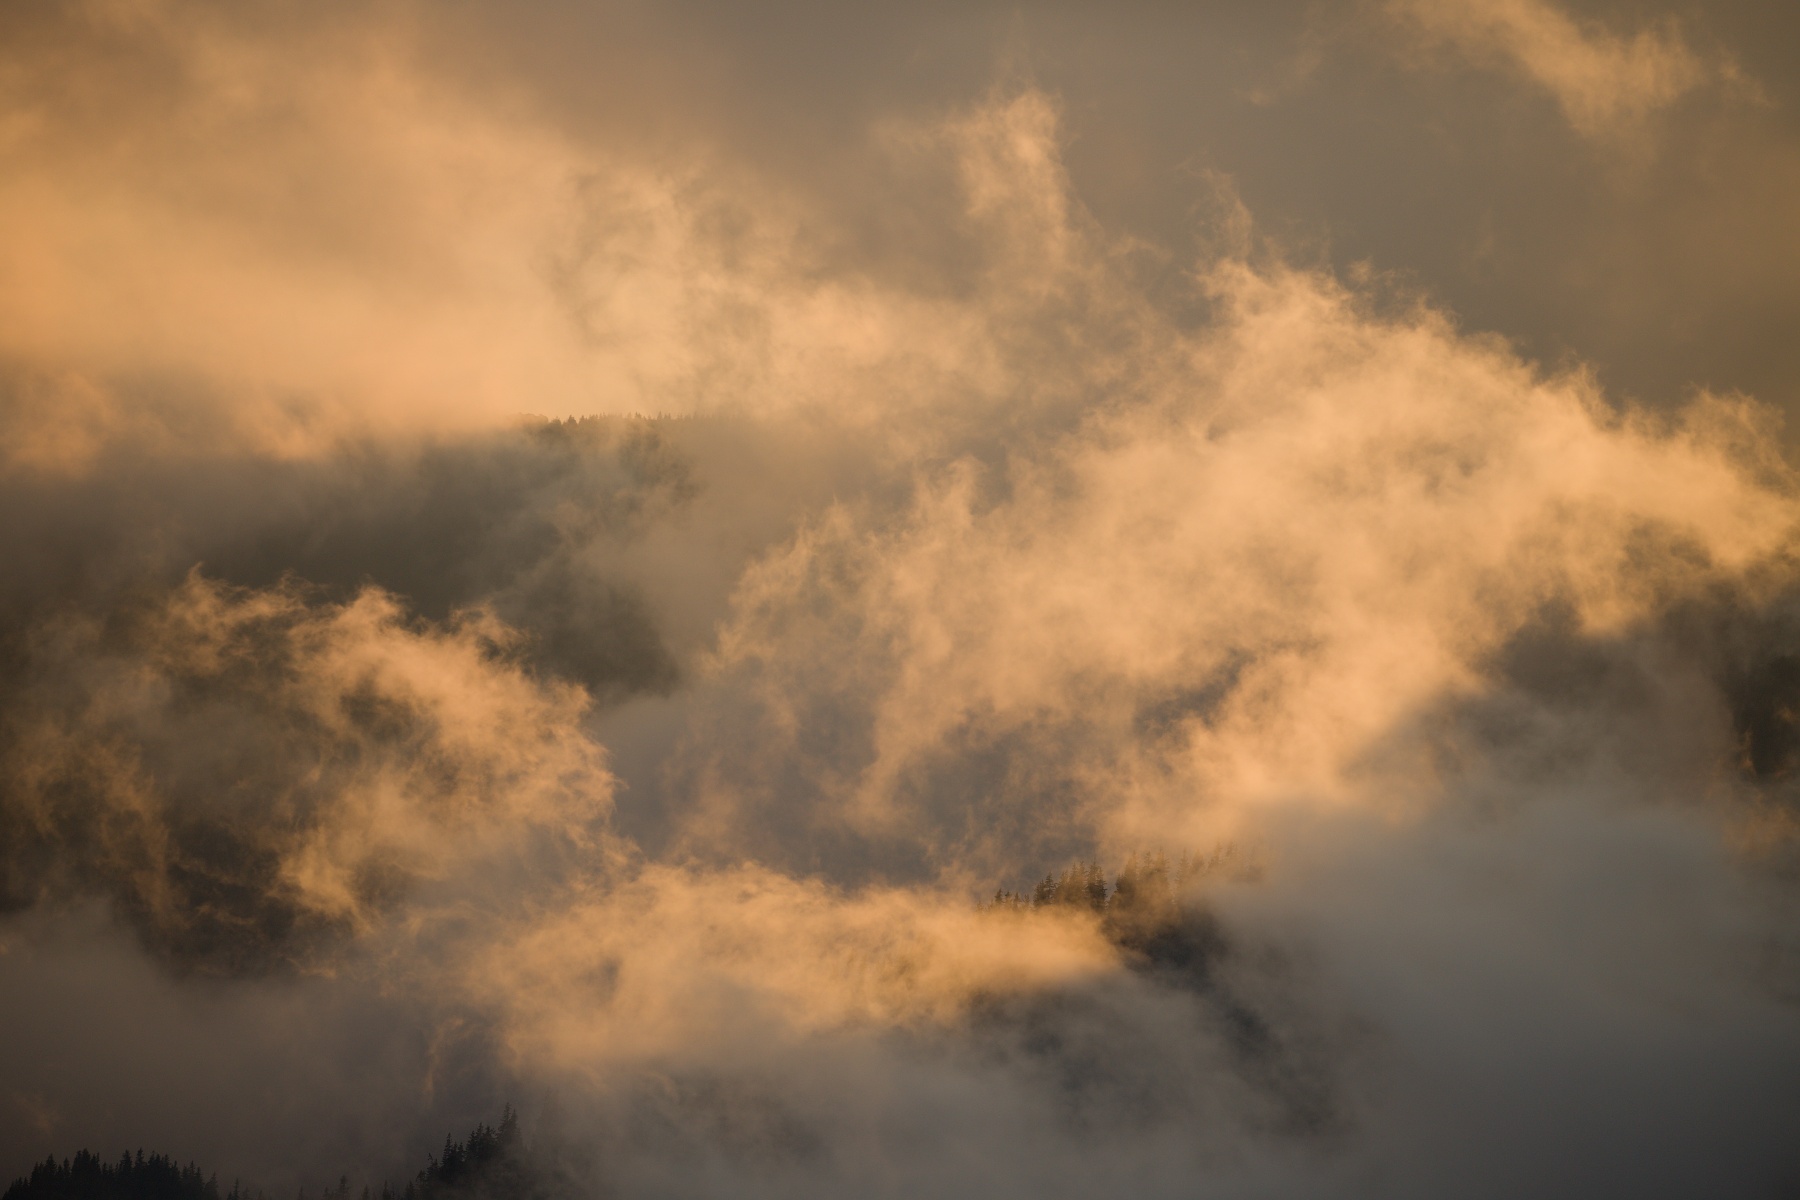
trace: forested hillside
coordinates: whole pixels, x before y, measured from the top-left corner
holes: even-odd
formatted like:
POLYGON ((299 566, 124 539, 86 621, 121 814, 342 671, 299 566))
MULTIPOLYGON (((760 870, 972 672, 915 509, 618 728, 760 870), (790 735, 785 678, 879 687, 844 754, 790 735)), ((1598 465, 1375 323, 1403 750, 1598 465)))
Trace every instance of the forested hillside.
MULTIPOLYGON (((982 907, 995 914, 1029 917, 1072 909, 1096 913, 1105 933, 1144 970, 1180 972, 1187 987, 1208 990, 1208 968, 1226 946, 1206 912, 1181 898, 1189 883, 1236 861, 1228 850, 1205 857, 1183 856, 1172 862, 1161 853, 1129 857, 1108 883, 1106 871, 1096 862, 1079 862, 1045 876, 1029 890, 998 889, 982 907)), ((447 1135, 443 1146, 416 1175, 397 1186, 391 1181, 354 1185, 346 1173, 324 1191, 319 1200, 515 1200, 542 1200, 555 1192, 546 1174, 534 1164, 521 1135, 517 1115, 508 1105, 497 1125, 478 1124, 462 1141, 447 1135)), ((111 1160, 85 1149, 65 1158, 48 1157, 7 1187, 0 1200, 273 1200, 250 1181, 233 1180, 223 1188, 216 1174, 158 1153, 126 1152, 111 1160)))
MULTIPOLYGON (((240 1181, 233 1182, 228 1192, 222 1192, 216 1175, 205 1172, 195 1164, 179 1165, 174 1159, 160 1154, 126 1153, 110 1162, 84 1149, 59 1162, 53 1155, 33 1167, 29 1175, 12 1182, 0 1200, 269 1200, 263 1192, 240 1181)), ((399 1188, 384 1180, 379 1189, 380 1200, 534 1200, 548 1194, 532 1168, 518 1129, 517 1114, 508 1106, 497 1126, 478 1124, 461 1142, 447 1135, 441 1154, 429 1156, 426 1166, 399 1188)), ((322 1200, 348 1200, 353 1188, 347 1175, 340 1175, 337 1186, 326 1190, 322 1200)), ((361 1200, 375 1200, 372 1185, 361 1188, 361 1200)))

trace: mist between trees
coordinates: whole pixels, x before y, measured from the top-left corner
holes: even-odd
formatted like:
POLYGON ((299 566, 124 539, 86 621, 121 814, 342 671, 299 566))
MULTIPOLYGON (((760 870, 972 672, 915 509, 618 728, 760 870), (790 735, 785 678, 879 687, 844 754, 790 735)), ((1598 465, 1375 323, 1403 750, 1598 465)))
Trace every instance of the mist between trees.
MULTIPOLYGON (((1205 852, 1182 851, 1173 861, 1162 851, 1128 855, 1108 886, 1105 869, 1095 860, 1076 861, 1059 872, 1049 872, 1027 892, 999 888, 981 910, 1000 918, 1033 919, 1065 913, 1092 914, 1129 971, 1155 983, 1196 997, 1215 1020, 1233 1054, 1241 1063, 1278 1058, 1292 1050, 1264 1014, 1260 1014, 1223 972, 1235 949, 1223 926, 1207 903, 1202 885, 1209 879, 1253 880, 1259 872, 1254 855, 1229 842, 1205 852)), ((1331 1123, 1327 1093, 1298 1088, 1288 1099, 1295 1125, 1322 1129, 1331 1123)))

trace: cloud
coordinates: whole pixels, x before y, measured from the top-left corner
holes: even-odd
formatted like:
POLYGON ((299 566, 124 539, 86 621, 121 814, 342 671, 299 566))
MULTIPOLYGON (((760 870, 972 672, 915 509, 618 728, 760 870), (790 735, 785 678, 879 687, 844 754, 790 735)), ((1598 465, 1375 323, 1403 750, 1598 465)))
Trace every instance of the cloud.
MULTIPOLYGON (((195 995, 233 1015, 218 1037, 356 1124, 442 1114, 510 1094, 585 1190, 706 1194, 1443 1194, 1449 1181, 1504 1180, 1511 1195, 1624 1173, 1763 1183, 1790 1163, 1778 1135, 1730 1133, 1718 1115, 1742 1104, 1780 1117, 1797 1051, 1783 955, 1794 704, 1794 484, 1763 408, 1707 395, 1671 415, 1614 404, 1582 369, 1548 370, 1426 304, 1378 297, 1248 238, 1179 274, 1082 206, 1065 159, 1064 107, 1035 88, 994 91, 952 113, 873 121, 858 161, 894 191, 857 226, 818 179, 789 180, 682 137, 659 153, 475 91, 387 11, 277 55, 270 31, 219 11, 152 5, 51 19, 34 44, 160 78, 139 124, 104 71, 78 89, 21 51, 17 94, 45 98, 14 144, 16 212, 62 213, 44 256, 14 238, 4 534, 24 569, 4 583, 6 890, 22 940, 0 963, 39 988, 0 989, 7 1027, 54 1032, 85 971, 145 1006, 142 1045, 196 1043, 195 995), (1081 913, 979 911, 974 899, 1077 857, 1220 848, 1256 869, 1200 873, 1153 937, 1081 913), (1571 1085, 1569 1061, 1593 1067, 1592 1106, 1700 1136, 1577 1141, 1533 1115, 1571 1085), (499 412, 669 405, 693 419, 500 426, 499 412), (77 135, 86 102, 149 141, 77 135), (178 283, 146 314, 127 298, 138 276, 178 283), (291 198, 312 162, 332 184, 317 204, 291 198), (359 1069, 369 1043, 393 1053, 379 1082, 359 1069), (319 1049, 315 1074, 271 1029, 319 1049)), ((119 1128, 80 1044, 67 1072, 20 1054, 15 1102, 82 1139, 119 1128)), ((208 1150, 305 1176, 299 1151, 233 1123, 208 1150)), ((198 1093, 234 1085, 228 1052, 184 1076, 198 1093)), ((1586 99, 1571 119, 1612 122, 1637 109, 1586 99)), ((183 1070, 139 1049, 132 1076, 183 1070)))
POLYGON ((1392 0, 1384 7, 1390 16, 1411 28, 1428 48, 1450 48, 1477 61, 1502 62, 1554 97, 1573 129, 1592 138, 1622 133, 1706 84, 1734 78, 1736 73, 1694 51, 1671 20, 1623 36, 1595 23, 1582 22, 1548 0, 1459 0, 1455 3, 1434 3, 1429 0, 1392 0))
POLYGON ((1204 277, 1218 320, 1192 333, 1137 312, 1121 353, 1081 358, 1100 402, 1076 428, 1047 423, 1041 440, 991 460, 969 454, 922 473, 909 508, 840 505, 746 574, 712 669, 733 706, 695 742, 723 831, 695 834, 779 854, 818 836, 1005 872, 1064 837, 1106 836, 1119 851, 1147 837, 1228 837, 1237 818, 1271 801, 1404 806, 1414 787, 1433 793, 1445 782, 1421 763, 1395 761, 1398 778, 1373 769, 1372 756, 1433 709, 1490 686, 1490 659, 1550 611, 1565 611, 1581 637, 1612 637, 1716 586, 1737 586, 1786 554, 1794 531, 1790 480, 1768 455, 1756 412, 1721 400, 1702 400, 1675 425, 1609 411, 1583 375, 1545 376, 1494 343, 1465 337, 1429 309, 1378 315, 1332 280, 1308 272, 1227 262, 1204 277), (753 697, 755 723, 736 701, 753 697))
POLYGON ((862 423, 904 399, 998 386, 993 330, 989 304, 1053 266, 1009 252, 1020 201, 1042 201, 1047 228, 1060 227, 1062 163, 1041 153, 1055 105, 1038 93, 1014 99, 1005 126, 897 120, 863 139, 887 176, 911 180, 943 245, 925 257, 917 240, 881 255, 924 277, 888 287, 857 256, 864 240, 830 196, 713 148, 707 128, 682 122, 656 147, 571 129, 520 94, 504 100, 458 76, 456 56, 420 34, 405 4, 322 23, 163 2, 18 13, 4 79, 10 126, 0 248, 0 412, 10 462, 40 472, 87 473, 117 444, 174 456, 235 446, 280 459, 314 458, 344 439, 405 440, 494 429, 522 413, 817 413, 862 423), (944 303, 946 288, 978 287, 975 303, 944 303))
MULTIPOLYGON (((1691 947, 1755 944, 1774 917, 1740 901, 1725 841, 1775 783, 1734 773, 1740 723, 1714 627, 1743 630, 1753 660, 1785 653, 1786 634, 1749 627, 1789 605, 1794 488, 1756 408, 1704 397, 1675 420, 1610 408, 1581 373, 1547 374, 1426 308, 1382 309, 1318 272, 1226 260, 1200 275, 1213 320, 1187 329, 1132 301, 1131 280, 1074 206, 1016 203, 989 319, 1024 353, 1004 361, 1018 400, 940 416, 906 398, 892 411, 970 440, 914 467, 910 489, 840 499, 742 574, 716 652, 690 684, 694 722, 671 760, 684 866, 571 910, 479 967, 514 1052, 551 1070, 610 1080, 653 1063, 645 1088, 601 1086, 594 1117, 623 1180, 695 1160, 682 1186, 705 1192, 713 1169, 770 1192, 827 1191, 880 1160, 916 1191, 952 1185, 932 1172, 973 1140, 1009 1162, 1012 1185, 1079 1193, 1136 1160, 1146 1191, 1173 1192, 1195 1171, 1297 1193, 1328 1192, 1361 1163, 1406 1194, 1430 1194, 1489 1159, 1478 1127, 1524 1119, 1530 1090, 1564 1086, 1556 1060, 1535 1058, 1530 1040, 1588 1026, 1564 987, 1681 989, 1691 947), (1309 971, 1308 922, 1247 918, 1213 975, 1228 988, 1169 989, 1054 924, 1028 925, 998 949, 955 895, 1074 853, 1223 840, 1267 849, 1267 880, 1209 892, 1228 911, 1341 905, 1329 983, 1309 971), (1445 1084, 1409 1054, 1391 1093, 1356 1075, 1358 1038, 1336 1016, 1359 938, 1430 976, 1435 954, 1453 975, 1520 944, 1516 1094, 1447 1118, 1443 1157, 1397 1115, 1445 1084), (1554 910, 1587 911, 1611 885, 1667 869, 1734 933, 1703 926, 1623 962, 1591 958, 1611 937, 1650 938, 1647 909, 1603 906, 1564 939, 1529 933, 1554 910), (1371 873, 1432 895, 1455 945, 1395 924, 1391 910, 1305 864, 1288 825, 1330 862, 1366 837, 1395 855, 1371 873), (1440 857, 1466 835, 1511 873, 1533 852, 1555 864, 1517 900, 1458 890, 1440 857), (911 1106, 955 1090, 1013 1117, 1055 1097, 1056 1117, 928 1120, 911 1106), (1273 1066, 1234 1048, 1234 1018, 1273 1031, 1273 1066), (1313 1175, 1293 1164, 1329 1139, 1335 1120, 1353 1132, 1313 1175), (1079 1131, 1067 1155, 1040 1140, 1045 1127, 1079 1131), (1086 337, 1057 343, 1074 304, 1086 337)), ((1016 186, 1058 186, 1052 125, 1020 122, 1035 106, 1004 101, 953 124, 954 145, 1016 186)), ((1400 1047, 1420 1028, 1478 1040, 1486 1007, 1433 1004, 1426 981, 1350 1007, 1400 1047)), ((1681 1091, 1687 1052, 1717 1027, 1662 1018, 1596 1069, 1615 1079, 1630 1061, 1681 1091)), ((1731 952, 1721 994, 1786 1047, 1788 1020, 1731 952)), ((1772 1094, 1736 1043, 1714 1077, 1730 1095, 1772 1094)), ((1678 1128, 1688 1109, 1645 1108, 1643 1120, 1678 1128)), ((1776 1160, 1756 1152, 1737 1169, 1761 1178, 1776 1160)), ((998 187, 972 173, 971 212, 998 187)), ((1708 1153, 1669 1169, 1727 1171, 1708 1153)), ((1582 1146, 1557 1143, 1556 1162, 1583 1164, 1582 1146)))
POLYGON ((327 29, 270 14, 267 23, 212 7, 155 4, 16 12, 7 55, 6 225, 33 233, 6 238, 0 253, 9 358, 78 374, 96 388, 153 375, 230 390, 232 422, 265 442, 297 446, 350 420, 379 425, 430 405, 440 423, 459 419, 442 401, 454 393, 464 420, 503 404, 515 389, 566 394, 576 363, 539 278, 537 237, 568 192, 569 148, 506 113, 461 107, 455 95, 421 86, 389 9, 327 29))
POLYGON ((578 728, 585 699, 576 689, 536 684, 504 659, 512 635, 482 614, 464 614, 450 629, 411 631, 393 599, 373 589, 342 605, 310 605, 294 586, 253 593, 225 588, 194 573, 172 594, 112 613, 106 623, 68 618, 44 627, 9 705, 6 797, 8 906, 29 906, 62 893, 105 895, 150 944, 191 969, 234 971, 310 964, 344 938, 367 931, 419 886, 480 870, 503 880, 508 853, 529 862, 532 832, 575 850, 593 846, 611 789, 602 752, 578 728))

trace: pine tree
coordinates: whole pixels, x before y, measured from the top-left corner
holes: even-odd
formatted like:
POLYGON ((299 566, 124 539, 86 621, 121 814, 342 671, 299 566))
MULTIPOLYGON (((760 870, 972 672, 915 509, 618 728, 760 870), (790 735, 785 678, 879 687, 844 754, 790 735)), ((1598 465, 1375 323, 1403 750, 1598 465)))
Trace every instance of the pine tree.
POLYGON ((1096 861, 1088 861, 1081 864, 1078 903, 1094 911, 1103 911, 1106 903, 1107 888, 1103 872, 1096 861))

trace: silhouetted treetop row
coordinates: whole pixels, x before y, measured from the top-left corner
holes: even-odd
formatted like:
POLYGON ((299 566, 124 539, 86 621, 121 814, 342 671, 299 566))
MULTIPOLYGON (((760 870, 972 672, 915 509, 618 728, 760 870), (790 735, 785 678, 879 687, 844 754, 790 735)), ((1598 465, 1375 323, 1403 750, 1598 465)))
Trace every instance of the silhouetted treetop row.
POLYGON ((1103 868, 1096 862, 1079 861, 1059 873, 1049 873, 1028 892, 998 889, 985 908, 1006 910, 1027 910, 1066 906, 1119 915, 1131 913, 1150 915, 1171 908, 1180 889, 1197 877, 1224 864, 1232 855, 1228 848, 1204 857, 1185 853, 1172 864, 1163 853, 1129 856, 1109 888, 1103 868))
POLYGON ((449 1200, 453 1197, 486 1200, 529 1200, 543 1193, 526 1159, 519 1133, 516 1113, 508 1105, 497 1128, 478 1123, 463 1142, 454 1141, 447 1135, 441 1156, 431 1156, 427 1166, 398 1193, 384 1185, 382 1200, 449 1200))
MULTIPOLYGON (((0 1200, 268 1200, 263 1194, 236 1184, 222 1196, 215 1175, 205 1175, 193 1163, 180 1167, 171 1157, 125 1153, 114 1163, 84 1150, 59 1162, 52 1156, 34 1166, 29 1175, 12 1182, 0 1200)), ((446 1136, 441 1155, 429 1155, 427 1165, 401 1188, 383 1183, 379 1200, 543 1200, 548 1191, 529 1163, 519 1132, 517 1115, 508 1105, 497 1127, 479 1123, 463 1141, 446 1136)), ((321 1200, 350 1200, 351 1186, 347 1176, 340 1176, 337 1186, 326 1188, 321 1200)), ((363 1187, 360 1200, 375 1200, 371 1188, 363 1187)))
MULTIPOLYGON (((29 1176, 17 1180, 5 1191, 3 1200, 222 1200, 215 1177, 205 1176, 193 1163, 181 1167, 171 1158, 156 1154, 146 1156, 141 1149, 134 1155, 125 1152, 117 1161, 106 1161, 84 1149, 59 1163, 53 1156, 33 1166, 29 1176)), ((240 1200, 235 1187, 229 1200, 240 1200)))

